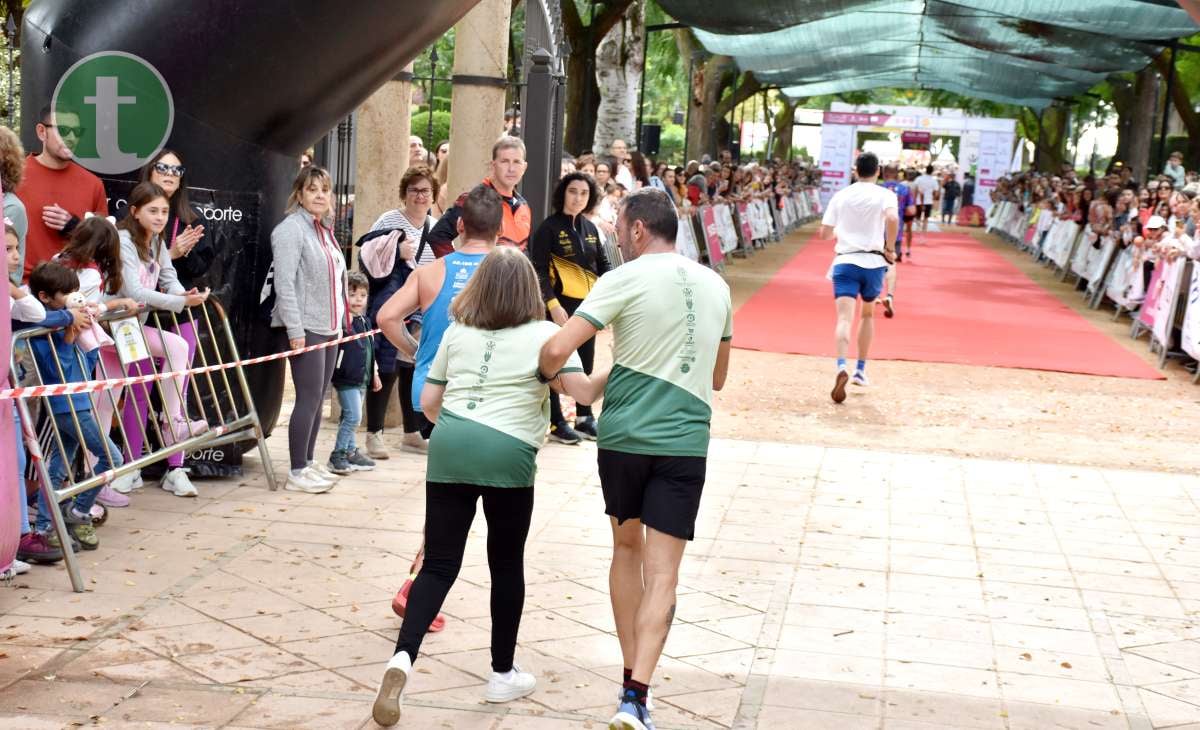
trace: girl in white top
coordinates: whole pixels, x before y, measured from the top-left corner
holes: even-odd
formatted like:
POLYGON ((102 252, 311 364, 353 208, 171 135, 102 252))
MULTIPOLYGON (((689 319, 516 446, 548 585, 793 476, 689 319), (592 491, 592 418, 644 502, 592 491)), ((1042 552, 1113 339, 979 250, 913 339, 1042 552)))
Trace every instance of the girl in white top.
MULTIPOLYGON (((492 672, 485 696, 489 702, 506 702, 532 693, 537 682, 512 663, 524 598, 523 556, 532 514, 535 459, 549 427, 549 388, 538 376, 538 357, 543 344, 560 329, 545 319, 545 308, 535 271, 526 255, 513 247, 498 247, 489 254, 451 306, 455 321, 445 333, 420 396, 425 415, 436 423, 429 445, 426 496, 426 552, 424 565, 412 587, 394 656, 388 665, 372 712, 380 725, 394 725, 400 717, 400 698, 425 635, 457 577, 478 500, 482 499, 488 530, 488 558, 492 579, 492 672)), ((610 368, 597 368, 591 376, 585 375, 575 353, 548 385, 588 405, 603 392, 610 368)))

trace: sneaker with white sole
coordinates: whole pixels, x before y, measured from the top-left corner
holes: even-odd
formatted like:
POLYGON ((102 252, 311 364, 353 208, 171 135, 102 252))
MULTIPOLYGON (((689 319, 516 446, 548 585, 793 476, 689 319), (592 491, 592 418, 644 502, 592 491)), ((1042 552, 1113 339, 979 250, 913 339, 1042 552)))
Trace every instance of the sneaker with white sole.
POLYGON ((637 700, 633 689, 629 689, 624 692, 617 712, 608 723, 609 730, 655 730, 655 726, 650 717, 648 708, 637 700))
POLYGON ((315 461, 309 464, 306 468, 314 473, 323 480, 328 482, 335 483, 340 479, 341 476, 331 471, 325 466, 315 461))
POLYGON ((411 660, 407 652, 401 651, 394 655, 387 665, 372 708, 372 715, 375 722, 382 726, 389 727, 398 723, 402 712, 402 698, 405 687, 412 670, 411 660))
POLYGON ((179 497, 194 497, 198 496, 198 491, 188 477, 184 469, 180 468, 175 468, 167 471, 160 482, 160 486, 165 490, 179 497))
POLYGON ((10 566, 15 575, 21 575, 27 573, 31 570, 31 565, 18 559, 14 559, 12 565, 10 566))
POLYGON ((129 497, 117 490, 113 488, 112 484, 104 486, 98 494, 95 500, 106 507, 115 508, 121 508, 128 507, 131 502, 129 497))
POLYGON ((327 492, 333 487, 333 484, 317 477, 308 469, 304 469, 297 474, 289 472, 285 486, 285 490, 316 494, 327 492))
POLYGON ((850 384, 861 387, 868 387, 870 384, 865 372, 860 371, 856 371, 852 377, 850 384))
POLYGON ((486 689, 485 700, 490 703, 502 703, 512 701, 526 696, 532 693, 536 687, 536 678, 530 673, 522 672, 515 663, 511 670, 505 673, 492 672, 486 689))
POLYGON ((135 490, 145 487, 140 470, 126 473, 114 479, 110 486, 114 490, 122 494, 127 494, 135 490))

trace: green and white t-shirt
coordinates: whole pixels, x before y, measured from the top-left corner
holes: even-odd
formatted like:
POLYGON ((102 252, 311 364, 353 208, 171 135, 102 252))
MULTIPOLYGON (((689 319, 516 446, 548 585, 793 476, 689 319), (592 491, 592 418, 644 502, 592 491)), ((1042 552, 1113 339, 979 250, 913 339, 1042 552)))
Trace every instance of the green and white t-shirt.
MULTIPOLYGON (((531 487, 535 480, 537 451, 544 442, 549 424, 549 387, 536 378, 541 347, 561 328, 549 321, 533 321, 512 328, 490 332, 454 323, 447 329, 429 370, 426 383, 445 386, 442 408, 429 444, 427 481, 501 487, 531 487)), ((572 354, 562 372, 583 372, 582 365, 577 353, 572 354)))
POLYGON ((600 448, 634 454, 672 456, 706 456, 708 451, 713 371, 720 342, 732 339, 732 308, 728 285, 717 273, 675 253, 644 255, 602 276, 575 313, 600 329, 611 323, 614 333, 614 367, 607 384, 598 429, 600 448))

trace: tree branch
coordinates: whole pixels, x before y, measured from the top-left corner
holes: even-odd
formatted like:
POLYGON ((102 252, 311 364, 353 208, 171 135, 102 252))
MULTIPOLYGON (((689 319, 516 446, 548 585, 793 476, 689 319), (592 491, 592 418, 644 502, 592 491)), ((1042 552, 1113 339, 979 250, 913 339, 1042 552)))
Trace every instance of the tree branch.
MULTIPOLYGON (((1178 69, 1174 69, 1174 80, 1170 84, 1172 88, 1171 101, 1174 109, 1187 129, 1190 137, 1200 136, 1200 119, 1193 108, 1186 89, 1178 73, 1178 69)), ((1153 62, 1160 76, 1165 80, 1172 74, 1171 64, 1167 56, 1171 49, 1165 49, 1153 62)))
POLYGON ((761 84, 751 72, 747 71, 742 74, 734 93, 718 102, 713 113, 718 117, 723 117, 738 105, 751 97, 761 89, 761 84))
POLYGON ((574 0, 559 0, 561 8, 562 21, 564 30, 574 49, 577 41, 582 40, 584 33, 584 27, 574 0))
POLYGON ((601 15, 592 20, 594 45, 598 45, 601 39, 620 21, 634 0, 610 0, 601 15))

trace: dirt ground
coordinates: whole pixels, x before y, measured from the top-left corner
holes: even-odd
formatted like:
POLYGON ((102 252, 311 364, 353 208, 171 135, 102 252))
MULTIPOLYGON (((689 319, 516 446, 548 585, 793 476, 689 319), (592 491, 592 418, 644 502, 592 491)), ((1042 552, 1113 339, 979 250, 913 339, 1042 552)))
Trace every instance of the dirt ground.
MULTIPOLYGON (((1166 382, 963 365, 880 361, 872 363, 872 389, 853 394, 844 406, 834 406, 829 397, 833 364, 826 358, 768 353, 735 349, 729 381, 714 403, 713 436, 834 446, 874 446, 890 450, 1115 467, 1195 472, 1200 465, 1198 405, 1200 388, 1178 364, 1168 364, 1166 382)), ((1111 322, 1112 309, 1089 311, 1071 288, 997 238, 975 231, 975 235, 1122 345, 1155 366, 1144 335, 1139 341, 1129 339, 1129 318, 1111 322)), ((749 299, 816 232, 813 224, 747 259, 736 261, 726 269, 736 309, 749 299)), ((832 338, 833 310, 828 321, 796 324, 829 328, 832 338)))

